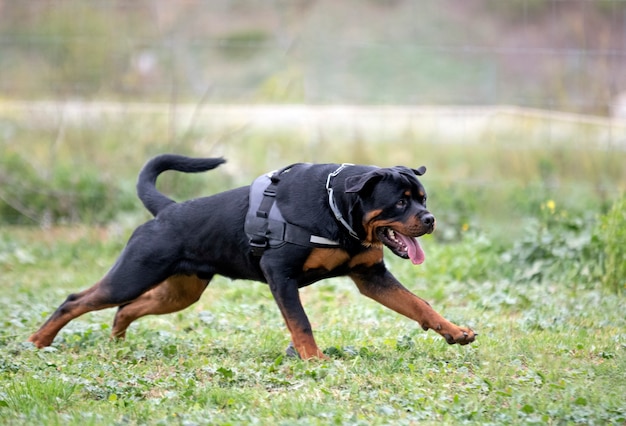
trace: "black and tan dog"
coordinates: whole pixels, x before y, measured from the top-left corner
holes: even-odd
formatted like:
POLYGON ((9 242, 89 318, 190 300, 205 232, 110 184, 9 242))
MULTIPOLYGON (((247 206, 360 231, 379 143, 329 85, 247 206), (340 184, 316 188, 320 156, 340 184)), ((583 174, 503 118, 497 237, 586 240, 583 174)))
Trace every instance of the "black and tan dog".
POLYGON ((199 172, 212 169, 223 163, 223 159, 196 159, 175 155, 161 155, 149 161, 140 174, 137 187, 139 198, 155 218, 137 228, 116 263, 104 277, 89 289, 69 296, 38 331, 28 339, 39 348, 50 345, 60 329, 73 319, 87 312, 118 306, 112 333, 116 337, 123 337, 131 321, 146 315, 171 313, 185 308, 197 301, 215 274, 233 278, 267 282, 290 332, 293 346, 302 358, 325 357, 315 342, 310 324, 299 298, 299 288, 329 277, 348 275, 355 283, 361 293, 418 322, 424 330, 433 329, 451 343, 467 344, 475 340, 475 331, 453 324, 434 311, 429 304, 403 287, 386 268, 383 261, 383 246, 387 246, 393 253, 416 264, 423 262, 425 256, 416 238, 434 230, 435 218, 426 208, 426 193, 416 176, 425 173, 425 167, 416 170, 404 167, 380 168, 369 166, 327 164, 296 164, 258 179, 252 187, 243 187, 203 198, 177 203, 158 192, 155 185, 158 175, 164 171, 199 172))

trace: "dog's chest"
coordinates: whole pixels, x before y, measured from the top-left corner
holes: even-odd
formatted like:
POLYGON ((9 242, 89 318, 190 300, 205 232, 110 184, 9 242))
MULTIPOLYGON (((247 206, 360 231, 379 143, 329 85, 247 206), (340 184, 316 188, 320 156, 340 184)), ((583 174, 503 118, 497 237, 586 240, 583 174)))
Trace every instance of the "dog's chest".
POLYGON ((383 258, 383 253, 382 248, 371 248, 352 257, 344 249, 334 248, 314 248, 303 265, 303 271, 322 269, 330 272, 344 265, 351 269, 358 266, 364 266, 369 267, 382 262, 383 258))

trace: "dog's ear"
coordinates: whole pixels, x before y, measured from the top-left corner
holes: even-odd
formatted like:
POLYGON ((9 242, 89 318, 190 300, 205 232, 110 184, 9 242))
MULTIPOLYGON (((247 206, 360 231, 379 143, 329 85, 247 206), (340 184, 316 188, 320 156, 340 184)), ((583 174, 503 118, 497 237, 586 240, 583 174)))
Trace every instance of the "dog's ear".
POLYGON ((414 174, 418 176, 422 176, 426 171, 427 170, 425 166, 422 166, 416 169, 412 168, 408 168, 404 166, 397 166, 392 168, 392 170, 394 170, 398 171, 402 174, 409 175, 414 174))
POLYGON ((384 169, 379 169, 360 175, 352 176, 348 177, 345 182, 345 193, 357 193, 362 191, 368 186, 376 182, 383 177, 384 173, 384 169))
POLYGON ((427 170, 425 166, 422 166, 417 169, 412 169, 414 173, 418 176, 421 176, 425 174, 426 170, 427 170))

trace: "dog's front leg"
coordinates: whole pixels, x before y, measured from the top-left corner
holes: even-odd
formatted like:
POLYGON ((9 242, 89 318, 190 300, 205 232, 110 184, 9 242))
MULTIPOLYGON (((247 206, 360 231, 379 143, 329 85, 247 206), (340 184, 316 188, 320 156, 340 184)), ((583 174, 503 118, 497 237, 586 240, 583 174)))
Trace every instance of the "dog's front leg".
POLYGON ((293 347, 294 347, 302 359, 317 358, 323 359, 327 358, 318 347, 313 336, 312 328, 300 300, 298 288, 296 282, 292 280, 288 280, 275 283, 270 282, 270 288, 288 328, 292 338, 293 347))
POLYGON ((266 265, 263 269, 268 281, 270 289, 285 321, 291 335, 293 346, 302 359, 318 358, 323 359, 327 358, 318 347, 314 338, 311 325, 306 315, 299 296, 299 291, 297 281, 284 275, 284 271, 278 272, 266 265))
POLYGON ((476 333, 471 329, 457 326, 446 319, 434 310, 429 303, 415 295, 399 283, 395 277, 381 263, 371 267, 357 267, 349 274, 362 294, 375 300, 387 307, 401 314, 418 322, 424 330, 432 329, 444 337, 449 344, 457 343, 463 345, 470 343, 475 340, 476 333))

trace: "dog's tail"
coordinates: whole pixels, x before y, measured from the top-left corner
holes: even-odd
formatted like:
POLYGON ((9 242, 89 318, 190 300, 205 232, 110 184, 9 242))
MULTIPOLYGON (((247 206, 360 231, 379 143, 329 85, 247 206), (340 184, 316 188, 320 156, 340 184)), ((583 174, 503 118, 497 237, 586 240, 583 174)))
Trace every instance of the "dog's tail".
POLYGON ((146 163, 139 174, 137 185, 137 192, 138 196, 146 208, 155 216, 165 207, 176 202, 159 192, 156 187, 156 181, 158 176, 163 172, 169 170, 174 170, 189 173, 195 173, 207 171, 215 168, 226 161, 222 158, 192 158, 179 155, 169 154, 164 154, 153 158, 146 163))

